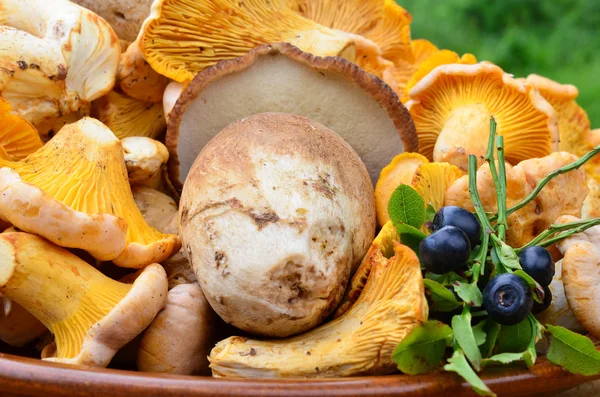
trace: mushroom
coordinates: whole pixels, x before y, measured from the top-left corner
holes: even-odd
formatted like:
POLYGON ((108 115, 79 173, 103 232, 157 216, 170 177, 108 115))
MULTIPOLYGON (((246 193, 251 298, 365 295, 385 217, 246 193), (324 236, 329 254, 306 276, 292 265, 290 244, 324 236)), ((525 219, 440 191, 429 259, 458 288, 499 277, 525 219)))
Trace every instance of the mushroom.
POLYGON ((119 140, 99 120, 84 118, 77 122, 66 126, 47 144, 20 162, 0 161, 0 203, 0 217, 24 231, 40 235, 63 247, 84 249, 100 260, 113 260, 118 266, 138 268, 166 259, 180 248, 179 238, 175 235, 165 235, 148 226, 135 204, 130 190, 123 153, 119 140))
MULTIPOLYGON (((600 226, 595 226, 561 241, 557 245, 560 251, 564 256, 562 260, 562 278, 564 286, 564 290, 569 306, 576 318, 583 327, 596 338, 600 338, 600 298, 596 292, 600 277, 598 270, 600 263, 600 226)), ((575 216, 562 216, 555 221, 560 224, 580 220, 575 216)))
POLYGON ((163 175, 169 155, 168 151, 162 143, 154 139, 143 137, 129 137, 121 139, 121 143, 124 153, 124 158, 130 183, 133 185, 141 185, 159 189, 163 182, 163 175))
POLYGON ((0 15, 3 24, 9 26, 0 28, 0 42, 3 48, 0 87, 3 97, 12 105, 14 110, 35 125, 47 118, 55 118, 70 112, 85 109, 91 101, 109 92, 114 85, 120 53, 120 42, 107 22, 92 12, 66 0, 3 0, 0 15))
POLYGON ((206 297, 215 311, 227 322, 248 332, 261 335, 283 337, 303 332, 317 325, 333 311, 342 296, 352 269, 360 263, 372 240, 375 229, 375 209, 372 186, 365 167, 351 147, 332 131, 320 124, 300 116, 278 113, 264 113, 243 119, 228 126, 205 146, 191 170, 181 196, 179 222, 183 245, 206 297))
POLYGON ((7 160, 19 161, 43 146, 42 142, 35 127, 19 115, 12 113, 12 109, 9 103, 0 97, 0 158, 7 160))
MULTIPOLYGON (((508 224, 506 240, 508 244, 514 247, 521 247, 547 228, 561 215, 567 215, 580 216, 583 203, 588 191, 586 183, 586 175, 584 169, 577 169, 561 175, 551 180, 540 192, 535 199, 519 210, 508 216, 508 224)), ((523 161, 513 167, 506 163, 507 193, 507 208, 512 207, 522 201, 536 186, 539 182, 551 172, 577 160, 575 155, 564 152, 556 152, 542 158, 535 158, 523 161)), ((493 180, 490 173, 489 166, 486 162, 477 170, 477 187, 483 206, 487 212, 497 212, 496 194, 493 180)), ((444 205, 455 205, 474 211, 468 188, 468 176, 465 175, 455 181, 447 190, 444 205)))
MULTIPOLYGON (((357 152, 368 169, 371 179, 375 182, 381 170, 397 153, 417 150, 417 139, 408 113, 392 90, 375 77, 364 72, 354 65, 340 58, 319 58, 303 52, 288 44, 280 43, 258 47, 242 58, 223 62, 200 73, 185 89, 170 112, 166 141, 170 154, 168 167, 170 180, 176 188, 180 189, 196 157, 204 145, 223 128, 235 121, 251 115, 263 112, 282 112, 300 115, 321 123, 343 137, 357 152)), ((165 99, 166 103, 173 103, 171 99, 165 99)))
POLYGON ((5 297, 0 297, 0 340, 11 346, 18 347, 22 347, 44 335, 48 330, 42 323, 20 305, 5 297))
POLYGON ((373 261, 363 290, 355 303, 341 316, 324 325, 296 337, 276 340, 257 340, 240 337, 231 337, 218 343, 209 356, 211 368, 215 377, 278 378, 282 377, 315 378, 387 374, 395 371, 397 367, 392 360, 392 352, 408 333, 427 319, 428 312, 419 261, 412 249, 394 242, 394 256, 388 260, 373 261))
POLYGON ((526 159, 545 156, 558 149, 559 137, 555 113, 550 104, 532 87, 516 80, 491 63, 483 62, 473 65, 453 64, 438 66, 418 82, 409 92, 410 100, 407 105, 416 127, 419 143, 419 152, 431 160, 451 163, 466 171, 468 155, 474 153, 482 164, 487 147, 491 115, 496 119, 499 134, 504 136, 505 145, 504 149, 507 162, 514 164, 526 159))
POLYGON ((70 0, 73 2, 94 12, 107 21, 112 27, 120 39, 133 42, 136 38, 143 22, 150 13, 150 10, 153 0, 104 0, 100 1, 96 0, 70 0))
POLYGON ((177 223, 178 212, 177 203, 169 196, 157 190, 144 186, 132 186, 132 192, 134 200, 144 219, 150 226, 165 234, 178 234, 177 223))
POLYGON ((392 62, 383 58, 381 49, 372 41, 361 36, 324 27, 298 14, 283 1, 258 0, 249 2, 242 2, 234 0, 159 0, 154 3, 151 13, 142 26, 138 39, 138 44, 144 57, 154 70, 167 77, 181 83, 189 82, 196 74, 222 60, 229 60, 244 55, 258 45, 279 42, 288 42, 309 53, 319 56, 341 56, 349 60, 358 62, 361 67, 385 79, 393 77, 388 72, 393 66, 392 62))
POLYGON ((1 233, 0 238, 0 293, 22 306, 46 326, 55 335, 55 349, 46 349, 44 359, 71 364, 106 366, 118 349, 130 341, 147 327, 165 303, 167 292, 167 279, 163 268, 157 264, 151 264, 144 269, 133 284, 124 284, 106 277, 93 267, 73 254, 39 237, 25 233, 1 233))
POLYGON ((596 218, 600 217, 600 182, 596 179, 592 177, 588 176, 587 181, 589 192, 583 204, 582 213, 582 219, 589 219, 596 218))
POLYGON ((160 103, 153 103, 141 101, 115 91, 112 91, 106 95, 93 102, 92 107, 92 115, 102 122, 120 139, 133 136, 155 138, 165 130, 166 124, 162 107, 160 103))
POLYGON ((455 166, 445 163, 430 163, 428 159, 417 153, 402 153, 394 158, 382 171, 375 188, 375 196, 378 224, 384 226, 390 219, 388 213, 388 204, 393 193, 398 186, 404 184, 413 187, 422 197, 426 206, 431 205, 437 210, 443 206, 446 190, 455 180, 462 176, 462 172, 455 166))
POLYGON ((118 78, 119 88, 130 97, 141 101, 154 103, 161 102, 165 89, 169 83, 169 79, 153 70, 143 57, 137 40, 128 46, 126 52, 122 54, 119 66, 118 78))

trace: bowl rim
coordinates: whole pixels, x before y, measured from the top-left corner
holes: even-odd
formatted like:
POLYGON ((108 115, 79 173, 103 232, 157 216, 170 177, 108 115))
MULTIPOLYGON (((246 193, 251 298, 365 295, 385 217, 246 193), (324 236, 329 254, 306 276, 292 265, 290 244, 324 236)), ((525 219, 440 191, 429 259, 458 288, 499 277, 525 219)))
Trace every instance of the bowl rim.
MULTIPOLYGON (((439 373, 413 376, 403 375, 369 376, 335 379, 224 379, 207 377, 149 373, 121 370, 66 365, 0 353, 0 391, 22 396, 71 397, 108 395, 118 397, 143 396, 147 397, 170 396, 184 397, 267 396, 305 397, 310 396, 346 397, 363 396, 431 396, 435 395, 474 396, 472 389, 456 375, 451 373, 439 373)), ((529 369, 523 367, 493 368, 485 371, 482 378, 489 387, 499 395, 522 396, 569 389, 585 382, 600 378, 600 376, 586 377, 571 374, 541 357, 535 366, 529 369)))

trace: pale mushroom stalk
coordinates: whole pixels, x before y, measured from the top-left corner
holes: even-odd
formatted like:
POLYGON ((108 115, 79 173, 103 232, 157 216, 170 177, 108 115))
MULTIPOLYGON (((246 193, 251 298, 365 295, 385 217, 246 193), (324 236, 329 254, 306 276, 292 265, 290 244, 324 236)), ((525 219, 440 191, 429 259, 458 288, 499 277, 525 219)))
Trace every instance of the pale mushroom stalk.
POLYGON ((127 169, 128 177, 131 185, 141 185, 156 189, 160 188, 164 184, 163 177, 163 171, 165 170, 169 155, 167 148, 160 142, 151 138, 141 137, 128 137, 121 139, 121 143, 124 153, 124 158, 127 169))
POLYGON ((428 310, 423 287, 419 261, 414 251, 395 242, 394 255, 390 260, 383 260, 372 264, 366 283, 355 303, 341 316, 313 330, 293 338, 277 340, 257 340, 239 337, 232 337, 218 343, 209 356, 214 377, 266 378, 305 377, 318 378, 382 374, 393 372, 397 368, 392 359, 392 352, 401 340, 414 328, 427 319, 428 310))
POLYGON ((5 297, 0 297, 0 302, 2 302, 2 307, 0 307, 0 340, 12 346, 21 347, 37 339, 46 333, 48 329, 30 313, 20 305, 5 297))
POLYGON ((93 267, 69 252, 50 243, 39 237, 25 233, 1 233, 0 238, 0 292, 25 308, 48 328, 55 336, 56 351, 48 360, 72 364, 106 366, 119 348, 123 346, 146 328, 165 303, 167 292, 167 283, 165 271, 157 264, 147 266, 132 285, 120 283, 105 276, 93 267))

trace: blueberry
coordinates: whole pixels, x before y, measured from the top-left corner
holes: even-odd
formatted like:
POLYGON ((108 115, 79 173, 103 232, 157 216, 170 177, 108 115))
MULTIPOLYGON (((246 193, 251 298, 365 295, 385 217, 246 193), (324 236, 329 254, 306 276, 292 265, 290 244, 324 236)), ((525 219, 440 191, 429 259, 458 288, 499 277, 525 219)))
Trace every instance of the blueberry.
POLYGON ((534 300, 533 304, 532 313, 535 314, 540 313, 546 310, 550 305, 552 301, 552 294, 548 286, 544 286, 546 287, 543 287, 544 291, 544 298, 542 303, 539 303, 534 300))
POLYGON ((462 230, 467 236, 470 242, 470 246, 473 248, 477 246, 480 242, 481 234, 481 227, 478 220, 474 214, 460 207, 454 206, 447 206, 440 209, 435 215, 432 225, 433 231, 436 231, 446 226, 454 226, 462 230))
POLYGON ((422 263, 428 271, 437 274, 444 274, 456 270, 468 260, 470 253, 470 243, 465 233, 458 228, 453 226, 445 226, 422 240, 419 247, 419 251, 422 263))
POLYGON ((543 287, 547 286, 550 284, 555 273, 555 265, 551 255, 545 248, 538 246, 534 246, 523 249, 519 254, 519 259, 522 269, 543 287))
POLYGON ((488 283, 483 292, 483 304, 490 318, 500 324, 505 325, 514 325, 524 320, 532 310, 533 302, 532 292, 527 283, 517 275, 508 273, 498 275, 488 283))

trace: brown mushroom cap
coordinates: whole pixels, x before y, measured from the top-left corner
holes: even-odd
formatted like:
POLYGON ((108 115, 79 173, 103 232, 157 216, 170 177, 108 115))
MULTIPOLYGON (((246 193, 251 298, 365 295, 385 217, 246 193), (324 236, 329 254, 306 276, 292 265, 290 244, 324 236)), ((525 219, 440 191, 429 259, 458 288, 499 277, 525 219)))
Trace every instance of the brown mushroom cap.
POLYGON ((226 322, 252 333, 281 337, 299 333, 315 326, 334 310, 342 295, 353 267, 358 265, 369 247, 375 233, 375 209, 372 185, 365 167, 357 155, 345 141, 323 125, 300 116, 280 113, 263 113, 237 121, 223 130, 204 148, 194 164, 182 192, 179 223, 184 248, 206 297, 214 309, 226 322))
POLYGON ((417 150, 417 141, 412 122, 406 110, 390 87, 374 76, 366 73, 355 65, 341 58, 325 58, 315 57, 285 43, 260 46, 242 58, 223 62, 198 74, 179 97, 169 116, 166 143, 170 156, 168 167, 170 179, 176 188, 180 189, 196 156, 211 138, 232 122, 254 114, 265 112, 284 112, 303 116, 320 123, 331 129, 344 138, 359 155, 367 167, 372 180, 376 181, 381 169, 400 152, 417 150))

